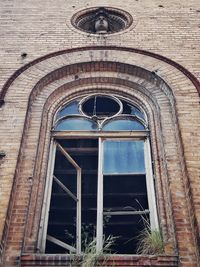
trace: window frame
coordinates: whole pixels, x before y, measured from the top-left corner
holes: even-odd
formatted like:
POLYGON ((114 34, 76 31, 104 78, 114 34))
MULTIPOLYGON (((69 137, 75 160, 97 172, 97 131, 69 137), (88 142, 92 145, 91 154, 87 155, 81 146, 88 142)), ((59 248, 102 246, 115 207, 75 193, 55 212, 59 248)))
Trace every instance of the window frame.
MULTIPOLYGON (((77 138, 92 139, 97 138, 99 141, 99 150, 98 165, 97 198, 97 230, 96 234, 97 242, 96 247, 97 253, 102 251, 103 243, 103 174, 98 170, 102 170, 103 158, 103 140, 140 140, 144 141, 144 156, 146 175, 146 179, 147 195, 149 208, 151 229, 158 229, 159 227, 157 211, 153 172, 152 165, 150 144, 149 135, 149 131, 145 130, 140 131, 126 131, 128 132, 123 131, 119 132, 113 131, 105 132, 75 131, 52 131, 51 143, 50 148, 50 153, 47 172, 46 184, 44 196, 44 202, 42 210, 38 240, 38 248, 41 253, 45 253, 46 242, 47 238, 48 218, 49 211, 50 207, 51 195, 51 190, 53 182, 53 175, 55 159, 56 149, 57 140, 68 139, 79 139, 77 138)), ((81 237, 81 186, 79 186, 79 191, 80 205, 77 212, 77 222, 78 236, 81 237)), ((76 253, 81 255, 81 241, 78 237, 76 245, 76 253)), ((79 172, 79 182, 81 185, 81 178, 79 172)))

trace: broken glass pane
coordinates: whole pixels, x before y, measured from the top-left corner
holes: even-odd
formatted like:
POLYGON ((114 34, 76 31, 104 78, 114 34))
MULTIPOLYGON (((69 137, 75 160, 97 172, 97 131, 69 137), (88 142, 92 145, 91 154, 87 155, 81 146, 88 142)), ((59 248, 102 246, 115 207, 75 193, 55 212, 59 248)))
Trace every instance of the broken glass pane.
POLYGON ((103 202, 104 204, 104 211, 126 211, 124 212, 130 211, 143 210, 148 209, 148 205, 146 185, 146 175, 142 174, 133 175, 135 174, 127 175, 104 175, 104 188, 103 186, 104 198, 103 202))
POLYGON ((86 115, 90 116, 109 117, 114 115, 118 113, 120 109, 120 105, 119 104, 116 100, 106 96, 92 96, 92 97, 85 101, 82 105, 82 110, 86 115))
POLYGON ((150 216, 146 215, 143 217, 140 215, 110 216, 111 217, 105 219, 106 214, 104 217, 104 232, 105 238, 106 240, 109 236, 113 237, 114 242, 113 243, 111 247, 112 250, 111 253, 118 254, 136 254, 137 243, 138 241, 138 237, 142 232, 145 228, 144 219, 148 222, 149 221, 149 217, 150 216))
MULTIPOLYGON (((73 246, 76 242, 76 235, 77 237, 76 226, 77 214, 76 210, 77 208, 77 204, 75 200, 77 195, 77 172, 74 167, 58 149, 56 155, 54 171, 54 176, 51 195, 51 200, 49 214, 49 218, 47 234, 69 245, 73 246), (71 194, 67 193, 66 190, 72 193, 71 194), (60 183, 56 182, 57 179, 60 183)), ((66 249, 63 248, 47 240, 46 247, 46 253, 67 253, 66 249)))

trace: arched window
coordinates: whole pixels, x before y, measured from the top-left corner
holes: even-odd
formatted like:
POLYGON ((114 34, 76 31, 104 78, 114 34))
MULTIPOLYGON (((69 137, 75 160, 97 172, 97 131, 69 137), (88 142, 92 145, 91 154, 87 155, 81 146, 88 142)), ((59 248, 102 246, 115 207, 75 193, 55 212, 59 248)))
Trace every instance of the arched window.
POLYGON ((40 243, 42 252, 51 253, 80 253, 88 243, 96 238, 97 251, 101 251, 105 239, 113 236, 114 242, 112 247, 113 253, 126 254, 135 254, 138 236, 144 228, 147 221, 153 230, 158 227, 154 187, 152 171, 147 117, 140 107, 124 98, 112 95, 95 94, 76 99, 64 105, 57 112, 52 130, 53 141, 49 163, 45 200, 41 225, 40 243))

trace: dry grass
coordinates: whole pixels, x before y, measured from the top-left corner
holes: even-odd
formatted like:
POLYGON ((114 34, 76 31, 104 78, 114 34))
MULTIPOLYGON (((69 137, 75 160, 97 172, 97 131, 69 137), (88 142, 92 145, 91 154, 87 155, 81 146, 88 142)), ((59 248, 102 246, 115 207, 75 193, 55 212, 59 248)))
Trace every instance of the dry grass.
POLYGON ((95 237, 92 241, 85 245, 85 247, 80 261, 80 258, 78 259, 74 254, 71 263, 71 267, 73 266, 75 267, 76 266, 87 267, 106 266, 107 257, 106 254, 110 254, 112 250, 112 246, 114 243, 116 239, 116 238, 112 236, 108 236, 108 238, 104 239, 103 244, 103 249, 99 252, 96 251, 96 239, 95 237))
POLYGON ((150 223, 147 220, 143 219, 144 221, 145 227, 143 231, 138 235, 137 239, 138 241, 136 253, 139 254, 155 255, 164 253, 164 249, 162 237, 160 231, 157 229, 151 229, 150 223))

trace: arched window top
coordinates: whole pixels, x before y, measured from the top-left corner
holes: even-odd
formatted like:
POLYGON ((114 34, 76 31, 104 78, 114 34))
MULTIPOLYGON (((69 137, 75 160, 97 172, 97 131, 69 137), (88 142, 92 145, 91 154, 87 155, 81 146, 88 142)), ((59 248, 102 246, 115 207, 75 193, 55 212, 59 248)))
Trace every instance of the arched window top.
POLYGON ((56 131, 122 131, 139 131, 147 129, 147 124, 146 117, 143 111, 137 105, 117 96, 101 94, 96 94, 77 99, 66 104, 57 112, 56 119, 53 130, 56 131))

